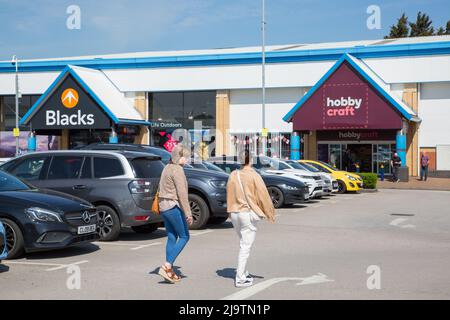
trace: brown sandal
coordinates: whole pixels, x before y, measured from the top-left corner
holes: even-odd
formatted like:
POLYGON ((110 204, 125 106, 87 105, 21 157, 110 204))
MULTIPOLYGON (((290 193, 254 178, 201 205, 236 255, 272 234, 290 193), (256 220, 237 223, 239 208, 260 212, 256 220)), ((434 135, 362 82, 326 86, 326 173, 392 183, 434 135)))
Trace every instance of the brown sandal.
POLYGON ((159 271, 159 275, 160 275, 165 279, 171 283, 179 282, 181 279, 173 270, 172 268, 169 268, 165 266, 162 266, 159 271))

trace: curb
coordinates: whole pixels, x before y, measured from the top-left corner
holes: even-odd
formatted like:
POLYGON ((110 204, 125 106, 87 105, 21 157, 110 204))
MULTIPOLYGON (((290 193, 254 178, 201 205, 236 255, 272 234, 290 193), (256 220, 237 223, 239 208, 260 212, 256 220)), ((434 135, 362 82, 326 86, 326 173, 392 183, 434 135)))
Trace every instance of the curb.
POLYGON ((378 192, 378 189, 360 189, 359 192, 362 193, 374 193, 378 192))

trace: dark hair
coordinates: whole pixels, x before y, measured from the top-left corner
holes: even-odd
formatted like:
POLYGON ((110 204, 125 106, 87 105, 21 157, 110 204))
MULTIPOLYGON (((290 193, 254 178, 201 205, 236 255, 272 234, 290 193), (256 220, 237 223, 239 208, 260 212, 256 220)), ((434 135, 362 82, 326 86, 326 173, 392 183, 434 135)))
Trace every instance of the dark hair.
POLYGON ((239 162, 240 162, 242 167, 250 164, 251 162, 251 155, 249 151, 250 150, 245 150, 241 152, 239 156, 239 162))

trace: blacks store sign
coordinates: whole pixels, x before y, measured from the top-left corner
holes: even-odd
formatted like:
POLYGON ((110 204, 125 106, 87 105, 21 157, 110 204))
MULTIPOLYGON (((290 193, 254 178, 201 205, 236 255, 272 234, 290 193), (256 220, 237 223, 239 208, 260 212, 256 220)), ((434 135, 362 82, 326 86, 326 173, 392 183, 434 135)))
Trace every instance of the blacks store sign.
POLYGON ((105 112, 86 90, 79 85, 72 75, 68 75, 64 81, 54 91, 44 103, 39 108, 30 121, 32 130, 74 129, 107 129, 111 127, 111 120, 105 112))

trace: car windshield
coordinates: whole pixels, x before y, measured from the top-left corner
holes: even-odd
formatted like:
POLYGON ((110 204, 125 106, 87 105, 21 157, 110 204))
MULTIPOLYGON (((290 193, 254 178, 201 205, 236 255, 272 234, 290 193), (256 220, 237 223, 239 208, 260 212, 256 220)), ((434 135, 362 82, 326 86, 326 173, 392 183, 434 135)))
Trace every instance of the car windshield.
POLYGON ((293 168, 297 169, 301 169, 316 173, 321 171, 316 168, 313 166, 306 163, 299 163, 295 161, 288 161, 288 164, 292 166, 293 168))
POLYGON ((3 172, 0 172, 0 192, 3 191, 13 191, 30 190, 31 188, 29 185, 23 182, 17 178, 11 175, 7 174, 3 172))
POLYGON ((325 166, 329 169, 333 171, 337 171, 337 170, 336 168, 332 166, 327 163, 320 161, 321 164, 325 166))
POLYGON ((150 152, 156 155, 161 157, 161 159, 164 164, 168 164, 171 158, 171 153, 163 149, 158 148, 154 147, 143 147, 146 149, 150 152))

